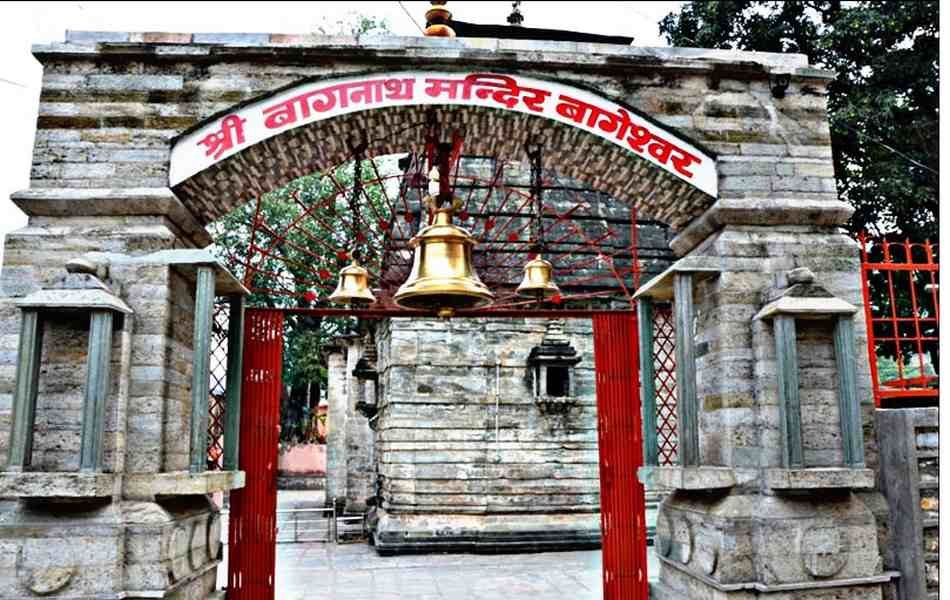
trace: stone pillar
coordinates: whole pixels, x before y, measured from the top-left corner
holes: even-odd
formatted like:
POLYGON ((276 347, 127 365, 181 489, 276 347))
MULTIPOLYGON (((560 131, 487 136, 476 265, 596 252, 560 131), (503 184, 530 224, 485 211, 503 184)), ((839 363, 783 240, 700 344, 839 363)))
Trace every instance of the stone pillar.
POLYGON ((374 496, 376 478, 374 458, 374 435, 369 425, 367 416, 357 409, 358 404, 365 401, 370 391, 371 383, 359 378, 356 373, 359 361, 363 357, 367 340, 361 336, 348 339, 346 369, 347 382, 346 419, 346 510, 352 512, 363 512, 367 510, 367 500, 374 496))
POLYGON ((652 598, 679 600, 772 597, 786 599, 811 599, 828 596, 878 600, 893 574, 883 570, 875 518, 860 492, 874 490, 875 475, 864 463, 863 443, 873 450, 873 426, 865 427, 872 436, 861 439, 861 418, 866 424, 872 409, 859 276, 859 260, 855 242, 834 227, 848 215, 838 207, 814 205, 807 217, 791 199, 784 208, 763 200, 759 213, 727 210, 722 199, 698 223, 681 233, 672 246, 686 256, 637 292, 654 301, 675 301, 678 361, 677 380, 681 401, 680 466, 642 468, 641 477, 648 486, 674 490, 660 503, 656 545, 661 571, 652 598), (807 282, 795 279, 805 266, 812 272, 807 282), (693 432, 695 445, 682 443, 693 432))
MULTIPOLYGON (((192 448, 189 427, 195 409, 192 380, 195 342, 192 329, 196 279, 204 279, 205 296, 211 302, 215 293, 243 294, 247 291, 206 252, 183 250, 120 253, 82 252, 67 255, 62 248, 102 247, 100 228, 83 229, 83 219, 68 219, 47 231, 43 219, 32 218, 26 234, 11 234, 2 282, 6 296, 0 299, 0 343, 20 349, 13 356, 18 385, 6 381, 8 355, 0 352, 0 390, 16 389, 12 427, 1 432, 8 467, 0 473, 0 562, 0 598, 54 595, 58 598, 143 598, 166 597, 216 598, 222 595, 214 590, 220 555, 220 517, 208 494, 243 486, 243 472, 188 471, 190 454, 204 458, 206 447, 192 448), (11 321, 21 332, 19 337, 7 328, 11 321), (28 255, 33 264, 17 263, 28 255), (44 253, 46 243, 58 250, 44 253)), ((134 236, 129 233, 125 243, 134 246, 134 236)))
POLYGON ((346 424, 347 406, 346 346, 342 343, 338 343, 326 349, 327 374, 327 455, 326 478, 326 500, 328 505, 332 504, 335 498, 344 498, 346 494, 346 424))

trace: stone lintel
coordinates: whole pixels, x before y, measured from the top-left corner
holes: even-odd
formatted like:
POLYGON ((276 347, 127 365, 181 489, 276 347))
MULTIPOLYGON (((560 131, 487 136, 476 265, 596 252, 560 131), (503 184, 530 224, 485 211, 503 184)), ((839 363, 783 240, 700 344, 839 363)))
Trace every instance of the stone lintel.
POLYGON ((796 469, 766 469, 764 473, 765 486, 772 491, 814 490, 825 489, 872 489, 875 485, 875 474, 873 470, 860 468, 856 469, 848 468, 800 468, 796 469))
POLYGON ((246 295, 251 293, 209 250, 200 249, 168 249, 141 256, 130 256, 125 254, 92 252, 84 254, 83 258, 95 264, 119 264, 164 265, 174 269, 185 277, 192 284, 196 283, 198 269, 202 267, 209 267, 213 269, 215 281, 215 294, 219 296, 234 295, 246 295))
POLYGON ((690 491, 721 489, 728 489, 736 486, 738 482, 735 469, 728 467, 697 466, 693 467, 669 466, 661 467, 641 467, 638 471, 638 477, 645 486, 652 489, 692 490, 690 491))
POLYGON ((680 232, 669 244, 675 255, 683 256, 725 225, 746 225, 769 226, 791 225, 836 226, 845 224, 854 211, 853 207, 843 201, 814 200, 785 198, 720 198, 702 214, 685 227, 680 232))
POLYGON ((484 38, 441 38, 410 36, 331 36, 307 34, 231 33, 219 34, 199 33, 91 32, 67 31, 66 42, 33 45, 32 51, 39 61, 72 55, 79 57, 100 53, 115 55, 156 55, 168 58, 185 57, 191 62, 202 56, 208 58, 263 56, 296 56, 328 53, 337 60, 356 59, 365 60, 368 54, 384 57, 400 58, 404 63, 416 58, 430 62, 438 59, 438 54, 464 53, 466 60, 476 63, 508 63, 512 60, 537 63, 539 54, 543 55, 542 62, 569 64, 575 69, 650 67, 709 71, 726 67, 736 71, 762 75, 770 71, 791 74, 794 79, 829 80, 833 77, 830 72, 809 67, 806 55, 694 48, 644 47, 600 43, 484 38))
POLYGON ((127 314, 132 314, 132 309, 118 297, 104 290, 92 289, 43 289, 15 301, 16 305, 21 308, 48 310, 69 310, 78 311, 107 310, 127 314))
POLYGON ((24 471, 22 472, 0 472, 0 498, 83 498, 112 497, 117 490, 117 475, 109 473, 51 472, 24 471))
POLYGON ((788 315, 798 319, 818 319, 829 318, 840 315, 852 315, 858 311, 857 307, 837 297, 792 297, 786 296, 772 302, 763 307, 752 320, 769 319, 781 314, 788 315))
POLYGON ((657 302, 670 302, 674 300, 674 274, 693 274, 693 286, 700 280, 717 275, 722 271, 722 260, 715 256, 690 256, 678 260, 663 272, 651 279, 639 288, 634 295, 634 299, 649 298, 657 302))
POLYGON ((245 471, 207 471, 200 473, 193 473, 186 471, 177 471, 167 473, 129 474, 124 476, 123 493, 124 498, 150 500, 157 496, 202 495, 222 491, 243 488, 245 484, 245 471))
POLYGON ((162 250, 142 257, 145 261, 164 264, 180 272, 191 282, 196 282, 199 267, 211 267, 214 272, 214 295, 246 295, 251 293, 209 250, 174 249, 172 250, 162 250))
POLYGON ((16 206, 30 216, 63 217, 102 216, 147 216, 158 215, 165 216, 180 229, 182 234, 197 247, 205 247, 211 245, 213 241, 207 231, 169 188, 111 188, 107 189, 35 188, 13 193, 10 198, 16 206))

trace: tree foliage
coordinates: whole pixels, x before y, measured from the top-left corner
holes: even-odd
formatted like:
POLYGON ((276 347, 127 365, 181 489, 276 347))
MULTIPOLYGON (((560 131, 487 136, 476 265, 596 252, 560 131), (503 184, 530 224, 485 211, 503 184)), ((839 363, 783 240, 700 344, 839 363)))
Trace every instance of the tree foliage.
MULTIPOLYGON (((853 235, 865 231, 878 238, 896 241, 938 240, 939 76, 938 2, 934 0, 903 2, 888 0, 845 2, 838 0, 789 0, 784 2, 748 0, 689 1, 678 14, 668 14, 659 25, 671 45, 806 54, 813 66, 833 71, 835 78, 828 88, 828 110, 838 193, 856 208, 848 226, 853 235)), ((917 298, 930 299, 925 287, 929 278, 912 275, 907 285, 895 286, 895 297, 892 301, 885 272, 869 272, 870 301, 879 314, 913 314, 910 286, 915 286, 917 298)), ((881 344, 876 350, 879 359, 892 360, 897 354, 895 344, 881 344)), ((939 363, 939 345, 928 341, 923 349, 930 354, 935 369, 939 363)), ((882 262, 881 244, 871 247, 868 258, 873 262, 882 262)), ((900 343, 905 362, 917 351, 912 343, 900 343)), ((934 316, 937 307, 925 302, 919 308, 920 316, 934 316)), ((884 333, 907 338, 909 331, 884 333)), ((924 334, 937 336, 936 328, 924 334)))
MULTIPOLYGON (((386 220, 392 216, 381 183, 365 184, 355 200, 356 210, 352 210, 355 163, 351 162, 324 173, 316 173, 299 178, 278 189, 240 206, 210 226, 216 250, 222 261, 255 292, 248 297, 248 305, 272 308, 305 308, 324 301, 337 281, 339 270, 350 263, 351 257, 380 259, 385 236, 377 215, 386 220)), ((287 392, 282 402, 282 441, 291 442, 309 438, 314 416, 307 409, 316 407, 319 390, 326 388, 327 375, 321 351, 329 341, 356 328, 356 320, 351 318, 327 318, 287 314, 285 318, 285 337, 283 382, 287 392)), ((366 159, 359 164, 362 181, 374 181, 377 172, 391 172, 395 165, 389 159, 379 159, 376 167, 366 159)))
POLYGON ((689 1, 678 14, 668 14, 659 25, 671 45, 807 54, 812 65, 833 71, 836 77, 828 89, 828 106, 838 190, 856 209, 849 225, 851 232, 869 231, 873 234, 917 241, 937 238, 938 192, 938 81, 939 73, 938 4, 936 0, 905 2, 889 1, 791 0, 783 2, 747 0, 689 1))

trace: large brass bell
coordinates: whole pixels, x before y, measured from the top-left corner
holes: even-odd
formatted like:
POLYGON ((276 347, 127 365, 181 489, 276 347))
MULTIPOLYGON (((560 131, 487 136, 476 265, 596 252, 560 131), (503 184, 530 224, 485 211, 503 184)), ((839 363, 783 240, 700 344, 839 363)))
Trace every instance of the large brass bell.
POLYGON ((484 307, 492 303, 494 296, 477 275, 472 265, 472 249, 476 242, 468 231, 451 223, 453 208, 436 209, 434 222, 419 232, 410 242, 410 247, 414 248, 414 258, 410 276, 395 294, 394 300, 397 305, 408 309, 437 310, 441 316, 450 316, 455 310, 484 307))
POLYGON ((334 292, 330 295, 329 300, 338 304, 369 304, 377 301, 369 287, 369 275, 367 270, 355 261, 340 271, 338 285, 334 292))
POLYGON ((553 282, 553 266, 549 261, 542 259, 539 255, 527 263, 524 268, 524 276, 522 281, 516 290, 518 294, 533 297, 539 299, 550 297, 560 293, 558 286, 553 282))

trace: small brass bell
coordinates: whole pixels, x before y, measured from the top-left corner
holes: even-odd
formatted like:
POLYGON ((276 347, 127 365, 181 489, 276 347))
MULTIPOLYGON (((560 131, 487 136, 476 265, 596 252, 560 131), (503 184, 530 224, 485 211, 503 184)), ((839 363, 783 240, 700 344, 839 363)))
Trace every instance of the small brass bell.
POLYGON ((374 303, 376 299, 369 288, 369 276, 367 270, 354 261, 353 263, 340 271, 338 285, 334 292, 330 295, 329 300, 335 303, 344 305, 353 304, 357 305, 374 303))
MULTIPOLYGON (((451 223, 453 207, 436 209, 434 222, 419 232, 410 242, 410 247, 414 248, 414 258, 410 276, 394 295, 394 302, 402 308, 428 310, 437 310, 442 317, 451 316, 455 310, 478 308, 491 304, 494 298, 492 293, 478 277, 472 265, 472 249, 476 242, 469 232, 451 223)), ((431 197, 426 201, 433 202, 431 197)))
POLYGON ((553 280, 553 266, 550 262, 543 259, 539 255, 527 262, 524 268, 524 276, 522 281, 516 290, 518 294, 533 297, 539 299, 546 298, 561 293, 558 287, 553 280))

